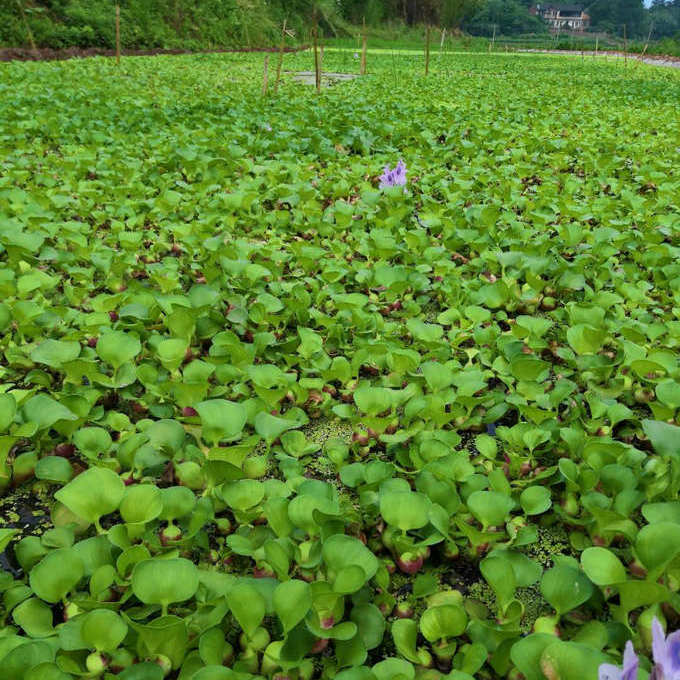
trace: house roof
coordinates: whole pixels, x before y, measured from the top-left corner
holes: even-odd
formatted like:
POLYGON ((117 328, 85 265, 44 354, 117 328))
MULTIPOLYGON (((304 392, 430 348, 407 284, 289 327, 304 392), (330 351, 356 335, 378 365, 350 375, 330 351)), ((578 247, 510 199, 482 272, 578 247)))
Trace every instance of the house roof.
POLYGON ((538 7, 542 10, 557 10, 567 12, 582 12, 584 8, 582 5, 567 5, 545 4, 539 4, 538 7))

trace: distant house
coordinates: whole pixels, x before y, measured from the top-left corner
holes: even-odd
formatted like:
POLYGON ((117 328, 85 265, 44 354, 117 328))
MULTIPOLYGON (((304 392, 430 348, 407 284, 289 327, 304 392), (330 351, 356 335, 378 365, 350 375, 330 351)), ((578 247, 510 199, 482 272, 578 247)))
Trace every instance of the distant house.
POLYGON ((582 6, 578 5, 565 5, 537 4, 530 9, 531 13, 544 19, 550 26, 552 31, 572 31, 581 32, 590 26, 590 17, 582 6))

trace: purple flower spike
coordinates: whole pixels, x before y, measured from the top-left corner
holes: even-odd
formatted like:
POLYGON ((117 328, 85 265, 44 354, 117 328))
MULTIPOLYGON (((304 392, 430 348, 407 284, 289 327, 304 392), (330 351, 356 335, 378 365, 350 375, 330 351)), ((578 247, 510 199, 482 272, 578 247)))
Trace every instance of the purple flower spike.
POLYGON ((677 631, 665 637, 663 629, 659 620, 655 617, 652 623, 652 638, 653 636, 652 648, 655 667, 651 676, 657 680, 680 680, 680 631, 677 631))
POLYGON ((406 167, 402 159, 400 160, 394 169, 390 169, 389 165, 385 166, 384 172, 380 177, 380 183, 379 188, 383 189, 394 186, 404 186, 406 183, 406 167))
POLYGON ((635 653, 631 640, 626 643, 623 660, 623 668, 621 669, 611 664, 601 664, 598 670, 598 680, 637 680, 639 660, 635 653))

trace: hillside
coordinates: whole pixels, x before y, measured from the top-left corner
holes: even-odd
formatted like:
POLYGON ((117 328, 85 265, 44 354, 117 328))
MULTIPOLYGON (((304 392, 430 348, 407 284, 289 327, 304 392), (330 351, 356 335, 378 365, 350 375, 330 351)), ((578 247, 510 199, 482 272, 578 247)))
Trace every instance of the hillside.
MULTIPOLYGON (((305 3, 284 0, 174 0, 121 0, 121 43, 126 48, 175 48, 194 49, 221 46, 245 46, 273 44, 277 39, 285 14, 291 27, 298 34, 304 30, 303 10, 305 3)), ((110 48, 115 44, 114 4, 113 0, 22 0, 22 4, 14 0, 0 3, 0 46, 30 45, 29 28, 37 45, 42 47, 61 48, 72 46, 110 48)))

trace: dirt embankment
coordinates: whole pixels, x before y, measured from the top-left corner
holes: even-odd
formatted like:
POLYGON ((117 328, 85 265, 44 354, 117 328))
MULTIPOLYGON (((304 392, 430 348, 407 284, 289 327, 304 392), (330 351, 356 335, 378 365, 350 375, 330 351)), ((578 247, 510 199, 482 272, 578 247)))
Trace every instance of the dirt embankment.
POLYGON ((578 56, 588 56, 602 58, 626 59, 631 62, 636 61, 641 61, 648 64, 680 68, 680 57, 664 55, 648 55, 642 56, 637 53, 630 53, 626 54, 622 52, 600 51, 596 53, 593 51, 550 50, 532 49, 522 49, 521 52, 541 53, 565 55, 578 56))
MULTIPOLYGON (((41 48, 34 50, 30 48, 0 48, 0 62, 15 61, 37 61, 60 60, 101 56, 111 57, 116 55, 115 50, 98 48, 69 48, 63 49, 41 48)), ((123 50, 122 56, 138 56, 171 55, 202 53, 221 53, 278 52, 280 48, 272 47, 264 47, 260 48, 242 48, 201 50, 197 51, 177 49, 123 50)), ((307 49, 307 45, 298 47, 286 47, 284 52, 295 52, 307 49)))

